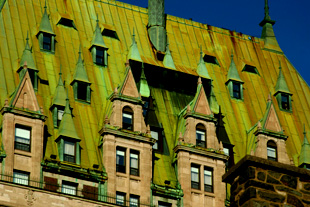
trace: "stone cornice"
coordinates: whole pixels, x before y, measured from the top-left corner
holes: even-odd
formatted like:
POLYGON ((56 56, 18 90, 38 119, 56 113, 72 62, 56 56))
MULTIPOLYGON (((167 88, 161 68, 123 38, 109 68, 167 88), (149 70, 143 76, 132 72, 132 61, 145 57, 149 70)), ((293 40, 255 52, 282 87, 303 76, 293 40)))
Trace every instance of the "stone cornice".
POLYGON ((260 134, 262 134, 273 137, 285 140, 287 140, 288 136, 285 135, 278 132, 274 132, 266 130, 260 129, 254 132, 255 137, 256 136, 260 134))
POLYGON ((45 121, 47 117, 47 116, 44 115, 40 113, 27 110, 28 109, 21 109, 14 107, 3 107, 1 110, 1 114, 10 113, 15 114, 13 115, 18 115, 34 119, 42 119, 40 120, 45 121))

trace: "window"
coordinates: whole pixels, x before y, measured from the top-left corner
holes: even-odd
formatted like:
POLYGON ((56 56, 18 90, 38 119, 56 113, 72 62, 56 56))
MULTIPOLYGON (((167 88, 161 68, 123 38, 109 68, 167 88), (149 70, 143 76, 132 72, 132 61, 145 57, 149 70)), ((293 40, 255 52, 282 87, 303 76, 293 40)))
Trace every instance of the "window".
POLYGON ((233 98, 240 99, 241 99, 241 88, 240 90, 241 84, 237 82, 233 82, 233 98))
POLYGON ((116 204, 119 205, 125 205, 125 202, 126 194, 121 192, 116 192, 116 204))
POLYGON ((205 167, 204 172, 204 191, 209 192, 213 192, 213 170, 209 168, 205 167))
POLYGON ((77 87, 77 99, 85 101, 87 101, 87 95, 88 83, 80 82, 78 82, 77 87))
POLYGON ((51 51, 52 38, 51 35, 44 33, 43 34, 43 49, 46 50, 51 51))
POLYGON ((62 109, 63 110, 59 109, 57 111, 57 126, 59 126, 63 116, 64 110, 62 109))
POLYGON ((64 181, 63 180, 62 187, 62 193, 73 195, 76 195, 77 189, 77 184, 75 183, 64 181))
POLYGON ((21 150, 25 151, 30 152, 30 146, 31 148, 30 142, 31 144, 31 128, 29 127, 17 125, 15 127, 15 149, 21 150))
POLYGON ((230 156, 229 148, 224 147, 223 150, 225 155, 230 156))
POLYGON ((125 107, 123 108, 122 119, 122 125, 123 129, 132 130, 133 130, 133 112, 131 108, 129 107, 125 107))
POLYGON ((159 201, 158 202, 158 207, 171 207, 172 205, 173 204, 165 202, 159 201))
POLYGON ((132 175, 139 176, 139 152, 132 150, 130 152, 130 174, 132 175))
POLYGON ((156 139, 156 141, 154 145, 153 144, 153 149, 158 150, 158 132, 156 131, 151 131, 151 137, 155 139, 156 139))
POLYGON ((270 160, 277 161, 277 146, 275 142, 271 140, 267 142, 267 159, 270 160))
POLYGON ((65 141, 64 142, 64 161, 75 163, 75 156, 76 152, 75 147, 76 143, 65 141))
POLYGON ((281 105, 282 109, 286 110, 290 110, 289 97, 289 95, 287 94, 281 94, 281 105))
POLYGON ((109 37, 114 39, 119 40, 117 33, 115 31, 108 29, 105 28, 102 33, 103 36, 109 37))
POLYGON ((96 47, 96 64, 103 65, 104 65, 104 49, 100 47, 96 47))
POLYGON ((27 185, 29 184, 29 174, 28 172, 16 171, 14 169, 13 174, 13 182, 18 184, 27 185))
POLYGON ((218 61, 217 61, 216 57, 208 55, 206 55, 203 57, 204 61, 204 62, 214 64, 219 65, 218 61))
POLYGON ((200 189, 200 181, 199 177, 200 173, 199 172, 199 166, 197 165, 192 164, 191 167, 191 188, 196 189, 200 189))
POLYGON ((38 86, 37 71, 29 69, 28 70, 28 71, 32 84, 35 91, 37 91, 38 87, 38 86))
POLYGON ((139 205, 139 196, 135 195, 130 195, 130 198, 129 203, 130 201, 129 206, 132 207, 138 207, 139 205))
POLYGON ((196 129, 196 145, 202 147, 206 148, 204 147, 206 147, 206 143, 205 139, 206 131, 205 126, 202 124, 197 124, 196 129))
POLYGON ((77 30, 77 29, 73 21, 73 20, 65 18, 62 17, 57 24, 58 25, 59 24, 64 26, 73 28, 77 30))
POLYGON ((249 72, 249 73, 258 74, 259 75, 257 68, 254 66, 249 65, 245 65, 242 71, 249 72))
POLYGON ((116 152, 116 172, 119 172, 126 173, 126 158, 125 160, 126 155, 125 151, 127 151, 123 148, 117 147, 116 152))

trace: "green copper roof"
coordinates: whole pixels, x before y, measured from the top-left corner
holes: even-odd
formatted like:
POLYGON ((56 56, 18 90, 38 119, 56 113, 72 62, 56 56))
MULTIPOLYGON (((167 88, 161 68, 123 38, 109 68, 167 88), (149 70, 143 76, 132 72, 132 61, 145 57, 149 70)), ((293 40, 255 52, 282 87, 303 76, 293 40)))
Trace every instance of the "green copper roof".
POLYGON ((46 3, 45 1, 44 11, 41 21, 39 29, 39 32, 45 32, 51 34, 55 35, 54 34, 54 33, 51 26, 48 15, 46 9, 47 9, 46 4, 46 3))
POLYGON ((203 59, 203 54, 202 49, 201 47, 200 56, 200 60, 198 64, 197 71, 197 72, 199 75, 200 76, 204 78, 212 80, 211 79, 211 78, 208 73, 208 71, 205 65, 205 63, 203 59))
POLYGON ((96 23, 96 27, 94 33, 94 34, 91 45, 93 46, 93 45, 102 47, 107 48, 107 47, 104 42, 102 34, 100 29, 99 24, 98 15, 97 17, 96 23))
POLYGON ((135 32, 133 29, 132 42, 132 43, 129 49, 129 52, 127 58, 128 59, 134 60, 142 62, 142 61, 137 45, 135 38, 135 32))
POLYGON ((233 53, 231 56, 231 63, 229 68, 227 77, 227 81, 232 80, 238 81, 239 82, 243 82, 240 77, 238 73, 238 71, 235 63, 233 57, 233 53))
POLYGON ((150 90, 145 76, 144 71, 144 65, 142 62, 142 66, 140 80, 138 84, 138 88, 139 92, 141 95, 141 96, 145 97, 149 97, 150 95, 150 90))
POLYGON ((304 133, 304 138, 300 154, 299 159, 299 166, 303 164, 310 164, 310 145, 307 139, 305 128, 305 127, 304 125, 304 130, 303 135, 304 133))
POLYGON ((73 81, 80 81, 88 83, 90 83, 85 69, 84 66, 84 64, 81 57, 81 47, 80 45, 79 54, 78 60, 77 62, 75 72, 73 77, 73 81))
POLYGON ((62 119, 60 123, 58 136, 57 140, 58 139, 61 137, 66 137, 80 141, 80 139, 78 135, 77 134, 73 120, 71 112, 69 105, 69 100, 67 97, 66 102, 66 104, 64 113, 62 119))
MULTIPOLYGON (((27 62, 27 67, 30 69, 37 70, 38 72, 38 69, 36 68, 34 60, 32 54, 31 49, 29 45, 29 41, 28 34, 27 32, 26 45, 22 55, 20 62, 20 68, 22 68, 23 67, 25 62, 27 62)), ((19 73, 19 70, 18 71, 19 73)))
POLYGON ((216 99, 216 95, 215 97, 213 86, 211 86, 210 101, 209 99, 210 108, 212 112, 217 114, 218 112, 219 114, 219 105, 216 99))
POLYGON ((173 59, 171 55, 171 53, 169 49, 169 44, 167 44, 166 49, 165 55, 163 61, 163 65, 167 68, 176 69, 175 66, 173 59))
POLYGON ((290 93, 290 92, 287 85, 284 75, 283 76, 281 65, 279 67, 279 73, 277 81, 275 88, 276 93, 279 92, 283 92, 291 94, 290 93))
POLYGON ((62 77, 61 68, 60 68, 58 84, 56 88, 56 89, 52 103, 52 105, 66 106, 66 100, 67 96, 63 83, 62 77))

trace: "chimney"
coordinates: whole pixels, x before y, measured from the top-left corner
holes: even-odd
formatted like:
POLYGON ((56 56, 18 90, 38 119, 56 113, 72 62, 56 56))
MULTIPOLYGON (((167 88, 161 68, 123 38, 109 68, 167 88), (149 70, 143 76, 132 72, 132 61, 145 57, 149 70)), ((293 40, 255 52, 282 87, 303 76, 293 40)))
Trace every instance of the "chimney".
POLYGON ((166 24, 166 18, 164 10, 164 0, 149 0, 148 3, 148 13, 149 17, 148 28, 148 34, 151 41, 156 50, 161 52, 165 52, 166 46, 167 37, 166 34, 166 28, 165 30, 166 24))

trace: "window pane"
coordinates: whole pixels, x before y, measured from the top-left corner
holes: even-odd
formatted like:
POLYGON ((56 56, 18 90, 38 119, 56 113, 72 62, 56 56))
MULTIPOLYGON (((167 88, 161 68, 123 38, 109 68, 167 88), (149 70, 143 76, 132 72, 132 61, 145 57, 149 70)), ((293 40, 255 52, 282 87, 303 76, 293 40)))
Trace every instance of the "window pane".
POLYGON ((275 148, 267 147, 267 156, 269 157, 276 158, 276 149, 275 148))
POLYGON ((13 182, 19 184, 28 185, 29 179, 29 175, 28 173, 18 172, 13 172, 13 182))
POLYGON ((125 173, 126 172, 125 165, 125 149, 117 149, 116 152, 116 170, 117 172, 121 172, 125 173))
POLYGON ((62 120, 63 115, 64 111, 63 110, 59 110, 58 108, 58 120, 62 120))
POLYGON ((130 157, 130 167, 134 168, 138 168, 138 155, 136 154, 132 154, 131 152, 130 157))
POLYGON ((205 132, 197 130, 196 131, 196 139, 198 140, 205 141, 205 132))
POLYGON ((130 207, 137 207, 139 203, 139 197, 137 196, 131 195, 130 198, 130 207))
POLYGON ((212 185, 212 171, 208 170, 204 170, 204 180, 205 184, 212 185))
POLYGON ((51 36, 47 35, 48 34, 43 34, 43 49, 47 50, 51 50, 51 36))
POLYGON ((228 148, 224 148, 223 150, 225 155, 229 156, 229 149, 228 148))
POLYGON ((241 98, 240 89, 240 83, 233 83, 233 97, 239 99, 241 98))
POLYGON ((76 188, 77 188, 75 184, 65 183, 66 184, 62 184, 62 193, 64 193, 72 195, 76 195, 76 188))
POLYGON ((117 192, 116 197, 116 204, 120 205, 124 205, 125 203, 125 194, 117 192))
POLYGON ((30 152, 30 136, 31 130, 26 128, 16 127, 15 130, 15 139, 14 148, 17 149, 30 152))
POLYGON ((74 156, 75 154, 75 143, 69 142, 65 142, 64 153, 70 155, 74 156))
POLYGON ((152 138, 156 139, 157 140, 153 146, 153 149, 158 149, 158 142, 157 144, 158 138, 158 132, 156 131, 151 131, 151 134, 152 138))
POLYGON ((191 167, 191 180, 195 182, 199 182, 199 169, 195 167, 191 167))

